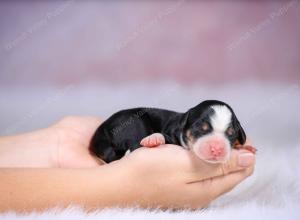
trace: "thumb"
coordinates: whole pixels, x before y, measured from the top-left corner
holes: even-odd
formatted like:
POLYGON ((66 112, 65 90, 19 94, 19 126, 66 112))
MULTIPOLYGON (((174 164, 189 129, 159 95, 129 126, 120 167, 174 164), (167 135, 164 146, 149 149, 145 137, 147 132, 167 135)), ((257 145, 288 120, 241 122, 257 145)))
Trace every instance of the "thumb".
POLYGON ((198 181, 189 182, 189 187, 193 189, 193 193, 203 192, 199 189, 206 189, 206 198, 208 203, 223 194, 231 190, 238 184, 253 173, 254 168, 255 158, 254 154, 246 150, 233 150, 230 158, 226 163, 222 164, 207 164, 207 166, 203 167, 205 171, 204 173, 198 173, 198 181), (205 176, 207 178, 203 178, 205 176))
POLYGON ((251 152, 247 150, 232 150, 231 155, 229 160, 224 163, 219 165, 215 172, 216 176, 221 176, 234 172, 241 170, 243 170, 254 165, 255 161, 255 155, 251 152))
POLYGON ((243 170, 227 174, 227 175, 216 177, 209 180, 206 180, 201 183, 206 186, 210 193, 209 196, 210 196, 210 200, 212 200, 216 198, 225 193, 230 191, 237 185, 253 173, 254 167, 255 166, 252 166, 248 168, 243 170), (209 182, 209 184, 207 183, 205 182, 209 182))
POLYGON ((217 166, 212 170, 212 178, 207 179, 199 183, 206 186, 210 192, 209 196, 211 197, 210 199, 212 200, 227 192, 231 190, 238 184, 253 173, 254 169, 255 159, 255 155, 249 151, 245 150, 233 150, 231 154, 230 159, 225 163, 217 166))
MULTIPOLYGON (((255 161, 255 155, 249 151, 245 150, 235 150, 235 149, 231 151, 231 153, 230 157, 225 163, 215 164, 211 164, 198 159, 197 158, 192 160, 192 164, 194 167, 196 171, 194 174, 195 176, 192 177, 193 180, 197 179, 197 181, 211 178, 216 177, 227 175, 227 174, 243 170, 254 165, 255 161)), ((193 156, 191 157, 197 157, 195 156, 191 155, 193 156)))

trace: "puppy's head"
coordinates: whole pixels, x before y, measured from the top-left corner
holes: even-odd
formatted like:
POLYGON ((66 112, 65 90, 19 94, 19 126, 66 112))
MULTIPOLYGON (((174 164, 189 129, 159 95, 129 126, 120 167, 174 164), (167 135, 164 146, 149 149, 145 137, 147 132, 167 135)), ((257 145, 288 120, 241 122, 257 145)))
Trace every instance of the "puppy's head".
POLYGON ((220 163, 224 162, 229 158, 231 149, 237 141, 240 144, 244 144, 246 140, 246 135, 238 120, 230 106, 226 103, 215 100, 209 100, 201 103, 184 114, 181 124, 182 125, 181 144, 186 148, 194 151, 195 154, 200 158, 208 162, 215 163, 220 163))

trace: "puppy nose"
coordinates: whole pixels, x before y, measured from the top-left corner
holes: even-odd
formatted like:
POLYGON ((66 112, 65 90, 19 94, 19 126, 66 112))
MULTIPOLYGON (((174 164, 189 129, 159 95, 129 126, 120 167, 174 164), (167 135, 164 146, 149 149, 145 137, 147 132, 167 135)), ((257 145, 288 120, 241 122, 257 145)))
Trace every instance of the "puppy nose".
POLYGON ((211 142, 213 143, 209 143, 210 154, 214 157, 223 157, 225 154, 225 147, 220 144, 221 143, 217 143, 211 142))

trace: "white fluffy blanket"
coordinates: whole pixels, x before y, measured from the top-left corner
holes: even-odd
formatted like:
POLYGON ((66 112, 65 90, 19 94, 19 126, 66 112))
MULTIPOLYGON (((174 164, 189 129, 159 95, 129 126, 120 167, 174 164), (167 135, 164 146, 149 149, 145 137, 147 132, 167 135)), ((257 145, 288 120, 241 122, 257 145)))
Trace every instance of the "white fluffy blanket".
MULTIPOLYGON (((65 210, 54 209, 42 213, 34 213, 27 215, 17 215, 13 212, 0 215, 0 220, 22 219, 94 219, 202 219, 289 219, 300 219, 300 168, 299 164, 300 152, 300 141, 299 137, 300 123, 299 114, 300 104, 299 100, 300 94, 298 85, 288 84, 260 84, 252 82, 238 85, 218 86, 218 89, 210 87, 191 87, 187 88, 172 84, 157 85, 154 90, 153 85, 132 85, 115 88, 107 85, 95 86, 76 86, 62 93, 54 88, 34 88, 25 95, 12 88, 7 88, 5 94, 11 96, 6 100, 13 100, 9 103, 0 103, 4 107, 2 116, 6 123, 0 129, 9 133, 40 127, 61 117, 57 112, 63 114, 108 115, 116 110, 126 107, 145 105, 146 106, 157 106, 182 111, 203 99, 215 98, 229 102, 234 108, 244 127, 258 149, 256 170, 253 175, 229 193, 215 201, 208 209, 195 211, 183 211, 175 212, 169 211, 130 209, 123 210, 117 209, 108 209, 87 214, 79 209, 72 207, 65 210), (34 106, 38 106, 40 96, 50 96, 60 97, 45 105, 41 101, 40 106, 47 106, 32 114, 30 120, 23 117, 25 111, 29 113, 35 110, 34 106), (24 108, 17 105, 20 100, 27 100, 24 108), (19 124, 9 124, 16 121, 14 118, 20 118, 19 124), (93 108, 87 108, 81 106, 91 106, 95 104, 93 108), (77 106, 77 100, 81 100, 81 104, 77 106), (45 119, 45 115, 49 115, 49 119, 45 119), (105 107, 100 103, 106 103, 105 107), (11 130, 5 128, 15 128, 11 130), (128 98, 125 102, 124 97, 128 98)), ((0 96, 4 93, 0 91, 0 96)))

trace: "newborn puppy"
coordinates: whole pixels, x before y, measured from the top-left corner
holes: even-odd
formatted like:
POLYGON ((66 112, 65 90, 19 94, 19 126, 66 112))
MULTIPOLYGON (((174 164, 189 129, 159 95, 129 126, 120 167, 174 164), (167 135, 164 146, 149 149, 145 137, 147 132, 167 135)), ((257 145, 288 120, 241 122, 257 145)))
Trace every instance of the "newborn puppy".
MULTIPOLYGON (((143 146, 148 147, 154 147, 163 144, 172 144, 179 145, 188 150, 192 150, 199 158, 211 163, 221 163, 229 159, 231 148, 245 144, 246 139, 246 135, 231 107, 227 104, 223 102, 215 100, 207 100, 190 109, 184 113, 180 113, 163 109, 149 108, 137 108, 119 111, 106 120, 96 131, 90 143, 90 151, 97 156, 106 162, 110 162, 121 158, 127 153, 143 146)), ((247 147, 251 151, 256 151, 251 147, 247 147)))

